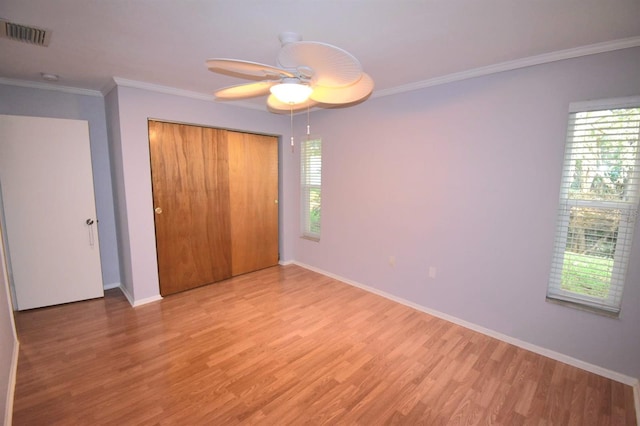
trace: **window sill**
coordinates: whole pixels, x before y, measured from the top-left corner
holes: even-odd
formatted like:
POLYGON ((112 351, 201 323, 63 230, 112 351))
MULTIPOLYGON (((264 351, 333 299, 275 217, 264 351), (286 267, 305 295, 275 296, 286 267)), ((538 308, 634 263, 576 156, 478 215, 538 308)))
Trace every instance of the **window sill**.
POLYGON ((316 237, 304 235, 299 238, 315 242, 319 242, 320 241, 320 237, 316 237))
POLYGON ((592 313, 610 318, 619 319, 620 312, 613 312, 598 308, 585 305, 575 302, 552 298, 547 295, 546 300, 547 302, 564 306, 578 310, 592 313))

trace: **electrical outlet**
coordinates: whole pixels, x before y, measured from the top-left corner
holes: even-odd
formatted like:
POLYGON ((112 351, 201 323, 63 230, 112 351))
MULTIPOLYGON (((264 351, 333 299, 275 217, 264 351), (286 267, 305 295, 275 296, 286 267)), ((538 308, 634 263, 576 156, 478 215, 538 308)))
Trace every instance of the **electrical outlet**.
POLYGON ((430 266, 428 272, 429 278, 431 279, 435 279, 436 277, 436 267, 432 266, 430 266))

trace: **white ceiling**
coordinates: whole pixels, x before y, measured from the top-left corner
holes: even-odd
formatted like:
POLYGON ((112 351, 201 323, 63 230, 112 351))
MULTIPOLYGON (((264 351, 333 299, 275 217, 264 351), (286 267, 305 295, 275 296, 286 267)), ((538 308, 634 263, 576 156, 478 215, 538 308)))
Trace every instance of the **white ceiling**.
POLYGON ((306 40, 321 41, 341 47, 356 56, 377 84, 373 95, 441 80, 453 75, 472 75, 475 70, 506 63, 528 63, 524 58, 536 57, 551 58, 640 45, 640 0, 286 0, 1 0, 0 17, 13 22, 53 30, 49 47, 42 47, 0 38, 0 83, 14 80, 42 82, 40 72, 59 74, 58 85, 99 91, 110 85, 114 77, 210 95, 215 89, 244 81, 208 72, 204 60, 214 57, 236 58, 274 65, 279 46, 278 33, 295 30, 306 40))

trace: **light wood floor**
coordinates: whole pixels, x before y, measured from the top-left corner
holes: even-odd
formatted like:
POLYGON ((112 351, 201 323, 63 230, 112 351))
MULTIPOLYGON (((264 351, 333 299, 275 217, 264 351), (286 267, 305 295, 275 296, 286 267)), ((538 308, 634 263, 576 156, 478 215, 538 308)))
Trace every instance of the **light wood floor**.
POLYGON ((309 424, 355 425, 399 424, 610 425, 635 425, 632 388, 466 329, 293 265, 272 268, 179 294, 133 309, 118 290, 106 291, 106 298, 20 313, 16 316, 20 346, 13 425, 160 425, 309 424))

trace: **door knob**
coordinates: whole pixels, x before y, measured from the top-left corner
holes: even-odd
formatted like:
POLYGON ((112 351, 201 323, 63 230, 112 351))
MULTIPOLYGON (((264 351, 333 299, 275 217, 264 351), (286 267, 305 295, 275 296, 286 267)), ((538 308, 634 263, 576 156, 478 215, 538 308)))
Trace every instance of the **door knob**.
POLYGON ((90 227, 88 228, 89 232, 89 244, 93 249, 95 240, 94 238, 93 229, 92 225, 95 223, 93 219, 91 218, 89 218, 84 222, 90 227))
POLYGON ((163 210, 161 209, 163 208, 157 207, 154 209, 156 214, 161 214, 163 210))

